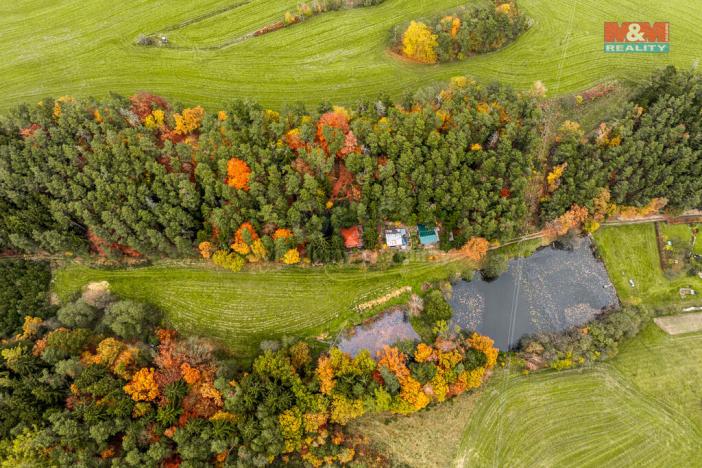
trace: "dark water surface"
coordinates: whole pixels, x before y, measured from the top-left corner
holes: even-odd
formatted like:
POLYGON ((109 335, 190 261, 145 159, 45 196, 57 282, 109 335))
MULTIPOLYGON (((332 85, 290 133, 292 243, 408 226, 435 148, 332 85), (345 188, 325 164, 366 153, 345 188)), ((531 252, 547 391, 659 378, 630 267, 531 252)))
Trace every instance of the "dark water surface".
POLYGON ((517 345, 521 336, 542 331, 560 331, 589 321, 603 308, 617 303, 618 299, 603 264, 592 255, 590 239, 584 238, 572 251, 556 249, 552 247, 541 249, 528 258, 511 260, 508 272, 491 282, 483 281, 478 274, 472 282, 461 282, 453 286, 453 298, 449 301, 454 311, 451 326, 457 325, 464 329, 475 330, 494 339, 496 346, 503 350, 517 345))

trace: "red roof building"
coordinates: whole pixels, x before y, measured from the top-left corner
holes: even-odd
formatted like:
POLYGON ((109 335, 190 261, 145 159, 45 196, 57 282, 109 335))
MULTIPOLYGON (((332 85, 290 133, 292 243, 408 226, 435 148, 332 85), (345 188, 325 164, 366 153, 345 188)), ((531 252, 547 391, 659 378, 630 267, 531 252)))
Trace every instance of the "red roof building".
POLYGON ((347 249, 360 248, 363 246, 362 235, 362 228, 359 224, 348 228, 343 228, 339 231, 341 235, 344 240, 344 244, 347 249))

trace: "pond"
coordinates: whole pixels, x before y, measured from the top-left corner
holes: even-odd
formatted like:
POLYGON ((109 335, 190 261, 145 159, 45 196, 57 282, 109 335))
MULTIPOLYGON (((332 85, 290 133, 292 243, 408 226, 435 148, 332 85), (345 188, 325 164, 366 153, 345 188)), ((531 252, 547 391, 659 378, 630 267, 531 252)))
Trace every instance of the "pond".
POLYGON ((516 346, 522 336, 538 332, 561 331, 570 327, 583 324, 596 316, 602 309, 618 303, 616 292, 610 281, 604 265, 593 256, 589 238, 578 239, 573 250, 565 250, 549 247, 541 249, 528 258, 511 260, 508 272, 491 282, 483 281, 478 274, 472 282, 461 281, 453 286, 453 296, 449 302, 454 310, 451 326, 457 325, 466 330, 475 330, 494 339, 497 347, 503 350, 516 346))
POLYGON ((377 351, 381 350, 384 345, 391 345, 402 340, 418 340, 420 338, 406 318, 404 311, 400 308, 396 308, 384 313, 370 323, 355 327, 346 335, 341 338, 337 345, 341 350, 355 357, 361 350, 366 349, 370 352, 371 356, 375 358, 377 351))

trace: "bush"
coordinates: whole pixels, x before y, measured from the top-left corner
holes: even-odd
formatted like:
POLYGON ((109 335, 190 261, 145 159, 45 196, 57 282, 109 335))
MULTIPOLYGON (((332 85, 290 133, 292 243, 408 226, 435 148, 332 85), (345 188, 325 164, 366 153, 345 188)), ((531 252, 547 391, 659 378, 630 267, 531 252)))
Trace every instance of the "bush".
POLYGON ((509 266, 509 260, 507 256, 503 254, 491 252, 488 256, 481 270, 481 273, 484 280, 489 281, 496 279, 508 270, 509 266))
POLYGON ((107 307, 102 322, 103 325, 108 328, 117 335, 126 339, 146 338, 150 329, 160 322, 160 315, 145 304, 136 302, 129 300, 122 300, 107 307))
POLYGON ((452 309, 444 297, 441 291, 437 290, 433 290, 427 294, 424 301, 424 312, 423 316, 427 322, 434 323, 441 320, 447 321, 451 319, 452 313, 452 309))
POLYGON ((392 258, 394 263, 398 264, 402 264, 405 260, 407 258, 407 254, 403 252, 399 251, 398 251, 394 253, 392 258))
POLYGON ((57 317, 61 323, 69 327, 84 328, 89 328, 95 321, 98 314, 97 310, 90 306, 84 300, 80 299, 78 301, 67 304, 60 309, 57 314, 57 317))
POLYGON ((632 337, 639 333, 650 321, 653 315, 650 309, 642 307, 626 307, 622 309, 608 311, 583 326, 572 328, 561 333, 542 333, 521 339, 519 350, 526 357, 536 355, 543 359, 544 364, 556 369, 563 369, 613 357, 618 353, 620 343, 624 340, 632 337))
POLYGON ((237 254, 233 252, 228 252, 225 250, 219 250, 212 255, 212 262, 216 265, 234 272, 240 271, 244 266, 246 262, 244 258, 237 254))

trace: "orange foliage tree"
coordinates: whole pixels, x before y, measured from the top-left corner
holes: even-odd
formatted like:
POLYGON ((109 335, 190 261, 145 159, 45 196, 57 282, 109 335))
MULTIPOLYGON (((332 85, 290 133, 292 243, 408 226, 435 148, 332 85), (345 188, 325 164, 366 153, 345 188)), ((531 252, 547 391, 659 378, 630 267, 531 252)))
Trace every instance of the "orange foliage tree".
POLYGON ((477 263, 481 262, 485 257, 489 249, 489 242, 485 239, 481 237, 473 237, 460 249, 460 253, 464 255, 468 259, 477 263))
POLYGON ((553 221, 549 222, 544 229, 544 236, 549 239, 553 239, 566 234, 572 229, 580 228, 587 219, 589 213, 587 208, 574 204, 571 209, 553 221))
POLYGON ((248 191, 249 189, 249 182, 251 174, 251 170, 248 164, 244 161, 237 158, 231 158, 227 164, 227 185, 233 188, 248 191))
POLYGON ((159 389, 154 377, 155 370, 152 368, 143 368, 134 374, 131 381, 126 385, 124 387, 124 391, 135 401, 154 401, 159 395, 159 389))

